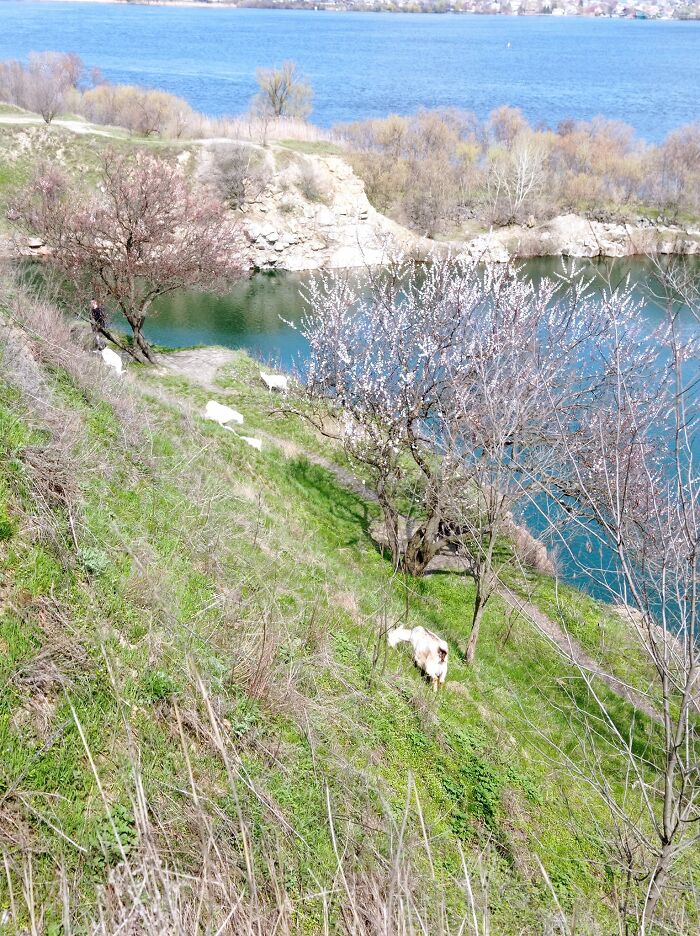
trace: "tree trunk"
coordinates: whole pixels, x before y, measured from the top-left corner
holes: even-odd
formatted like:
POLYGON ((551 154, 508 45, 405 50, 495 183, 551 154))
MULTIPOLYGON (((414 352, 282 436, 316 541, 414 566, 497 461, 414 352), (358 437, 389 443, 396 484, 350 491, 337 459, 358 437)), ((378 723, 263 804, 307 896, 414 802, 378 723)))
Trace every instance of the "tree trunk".
POLYGON ((404 572, 416 577, 423 575, 431 561, 437 553, 443 541, 438 534, 441 517, 440 509, 434 508, 425 523, 421 524, 407 540, 403 560, 404 572))
POLYGON ((155 361, 151 347, 143 333, 144 316, 133 316, 128 318, 129 323, 132 329, 133 337, 133 343, 131 353, 136 359, 142 362, 155 363, 155 361))
POLYGON ((465 653, 465 662, 470 666, 474 661, 483 613, 489 596, 485 589, 480 576, 476 578, 476 591, 473 614, 471 630, 465 653))
POLYGON ((399 537, 398 520, 398 514, 391 503, 382 496, 381 490, 378 495, 380 506, 382 510, 386 532, 392 557, 392 565, 396 571, 401 563, 401 545, 399 537))
POLYGON ((673 860, 673 846, 669 843, 665 843, 662 848, 648 888, 642 915, 640 934, 644 936, 649 933, 653 925, 653 920, 658 902, 662 894, 670 873, 673 860))
POLYGON ((429 564, 436 554, 439 546, 434 533, 430 530, 429 525, 422 525, 413 534, 407 542, 403 558, 403 568, 406 573, 416 577, 423 575, 429 564))

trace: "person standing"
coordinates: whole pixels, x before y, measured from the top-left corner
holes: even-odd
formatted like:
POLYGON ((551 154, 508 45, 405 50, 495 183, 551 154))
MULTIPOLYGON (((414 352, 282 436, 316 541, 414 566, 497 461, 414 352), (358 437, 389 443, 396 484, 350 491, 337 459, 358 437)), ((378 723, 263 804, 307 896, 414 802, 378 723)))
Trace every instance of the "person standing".
POLYGON ((92 298, 90 306, 90 322, 95 344, 97 350, 102 350, 106 345, 107 314, 96 298, 92 298))

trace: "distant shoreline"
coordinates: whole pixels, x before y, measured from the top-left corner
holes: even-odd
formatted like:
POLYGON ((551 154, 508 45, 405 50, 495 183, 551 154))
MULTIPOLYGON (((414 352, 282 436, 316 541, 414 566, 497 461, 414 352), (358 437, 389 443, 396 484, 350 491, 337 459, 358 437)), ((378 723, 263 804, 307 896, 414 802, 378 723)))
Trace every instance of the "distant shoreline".
POLYGON ((239 4, 232 2, 217 2, 213 3, 202 0, 31 0, 31 2, 50 3, 56 2, 67 3, 90 3, 104 5, 153 6, 158 6, 169 7, 167 6, 206 8, 212 9, 217 8, 239 8, 239 4))
POLYGON ((613 19, 648 22, 700 22, 700 7, 694 17, 646 17, 598 15, 591 13, 580 13, 559 15, 537 11, 518 13, 508 13, 492 11, 413 9, 372 9, 368 1, 367 6, 351 7, 331 7, 314 4, 302 5, 291 2, 286 6, 270 1, 247 5, 227 0, 170 0, 30 0, 30 2, 51 3, 85 3, 139 6, 184 7, 214 9, 275 10, 335 13, 380 13, 417 15, 492 16, 519 18, 547 17, 573 19, 613 19))

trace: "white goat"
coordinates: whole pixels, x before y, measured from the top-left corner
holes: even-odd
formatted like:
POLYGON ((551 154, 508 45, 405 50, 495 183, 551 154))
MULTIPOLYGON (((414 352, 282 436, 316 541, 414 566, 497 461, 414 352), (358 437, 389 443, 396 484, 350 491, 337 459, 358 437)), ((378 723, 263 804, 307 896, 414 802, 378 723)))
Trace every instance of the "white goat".
POLYGON ((270 374, 260 371, 260 376, 270 392, 274 389, 287 393, 289 380, 287 376, 270 374))
POLYGON ((261 440, 253 437, 243 436, 239 437, 244 441, 250 446, 254 448, 261 452, 262 446, 261 440))
POLYGON ((394 647, 400 642, 405 641, 410 642, 413 648, 413 655, 414 663, 432 684, 436 693, 439 685, 443 685, 446 678, 447 668, 448 646, 446 642, 435 634, 420 626, 412 628, 395 627, 387 632, 387 639, 389 646, 394 647))
POLYGON ((123 372, 123 363, 121 357, 116 352, 109 348, 106 347, 100 351, 104 363, 109 367, 114 369, 117 375, 121 376, 123 372))
POLYGON ((237 411, 229 407, 212 400, 207 402, 205 409, 204 417, 213 421, 226 428, 230 428, 225 423, 234 422, 241 424, 244 422, 244 417, 237 411))

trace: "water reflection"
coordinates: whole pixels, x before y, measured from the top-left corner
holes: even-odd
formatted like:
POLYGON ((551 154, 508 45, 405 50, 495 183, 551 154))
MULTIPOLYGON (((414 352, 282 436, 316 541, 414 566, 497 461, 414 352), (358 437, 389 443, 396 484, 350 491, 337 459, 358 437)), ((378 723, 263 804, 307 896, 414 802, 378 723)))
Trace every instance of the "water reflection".
MULTIPOLYGON (((155 315, 148 320, 146 332, 151 341, 170 347, 214 344, 245 349, 266 362, 288 368, 305 356, 306 346, 301 335, 286 323, 298 323, 305 310, 302 288, 311 274, 259 273, 234 286, 226 295, 219 296, 201 292, 181 292, 162 299, 155 306, 155 315)), ((634 258, 614 261, 577 261, 574 267, 592 280, 592 289, 599 290, 624 284, 628 279, 644 302, 644 312, 652 329, 664 316, 663 290, 651 262, 634 258)), ((556 258, 539 258, 521 263, 523 274, 536 281, 545 276, 565 276, 571 272, 572 263, 556 258)), ((700 258, 690 258, 684 262, 684 269, 700 282, 700 258)), ((688 312, 683 317, 684 327, 697 327, 688 312)), ((362 276, 357 273, 343 273, 338 275, 362 276)))
POLYGON ((231 291, 222 296, 201 292, 181 292, 159 300, 154 307, 154 315, 148 322, 146 331, 150 340, 169 347, 180 347, 192 345, 219 345, 244 349, 267 363, 288 368, 300 356, 305 355, 306 345, 302 337, 286 322, 298 322, 305 308, 300 290, 304 277, 293 274, 259 273, 236 285, 231 291))

